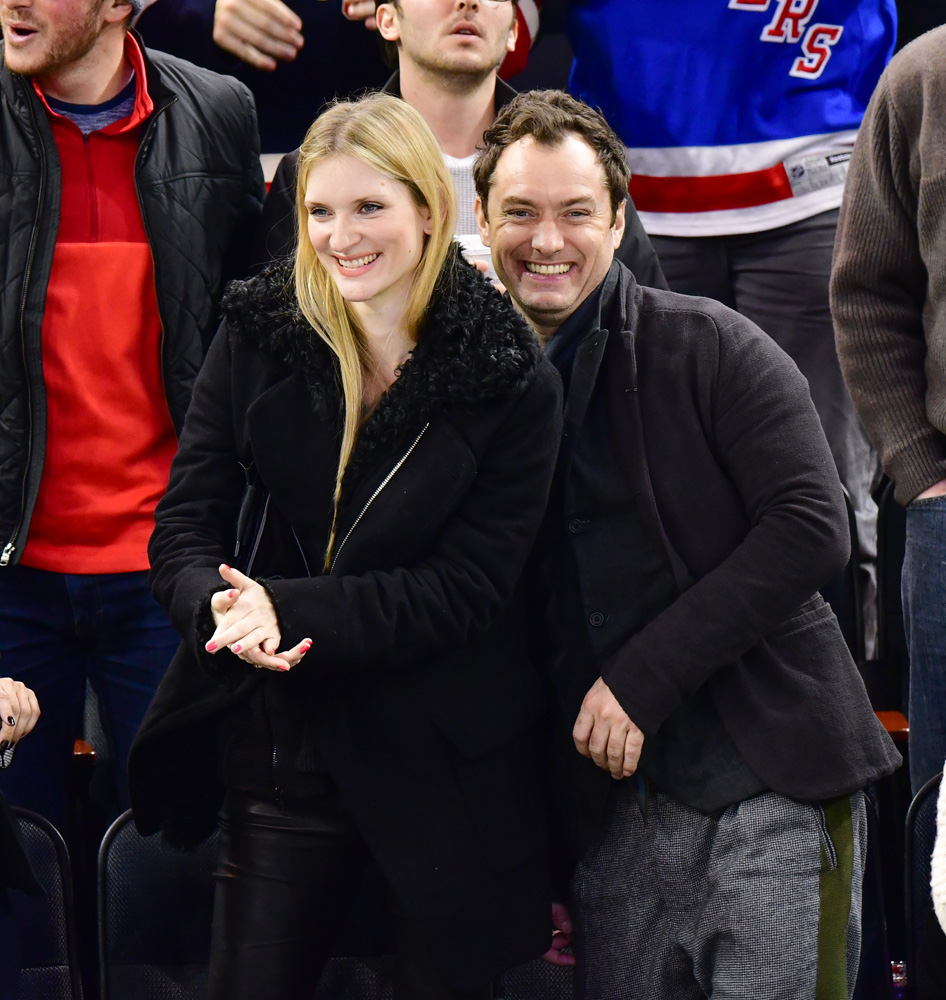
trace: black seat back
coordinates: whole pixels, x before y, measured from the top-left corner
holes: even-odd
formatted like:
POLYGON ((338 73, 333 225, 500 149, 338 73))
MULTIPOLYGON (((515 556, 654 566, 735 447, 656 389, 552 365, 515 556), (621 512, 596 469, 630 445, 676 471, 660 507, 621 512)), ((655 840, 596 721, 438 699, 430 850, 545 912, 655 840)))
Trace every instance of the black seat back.
POLYGON ((216 851, 216 835, 192 853, 183 853, 162 843, 159 836, 142 837, 135 828, 129 810, 116 819, 104 836, 99 852, 98 873, 100 982, 102 1000, 202 1000, 206 993, 213 895, 212 873, 216 851))
POLYGON ((908 972, 917 968, 917 955, 921 932, 926 914, 932 905, 930 885, 931 861, 936 834, 937 799, 942 775, 936 775, 923 786, 914 798, 907 813, 905 833, 905 884, 907 963, 908 972))
POLYGON ((26 854, 45 893, 39 897, 16 891, 9 894, 20 938, 22 964, 18 1000, 82 1000, 82 990, 77 961, 78 954, 72 888, 71 868, 67 848, 62 836, 50 822, 32 811, 14 806, 12 810, 18 821, 26 854))

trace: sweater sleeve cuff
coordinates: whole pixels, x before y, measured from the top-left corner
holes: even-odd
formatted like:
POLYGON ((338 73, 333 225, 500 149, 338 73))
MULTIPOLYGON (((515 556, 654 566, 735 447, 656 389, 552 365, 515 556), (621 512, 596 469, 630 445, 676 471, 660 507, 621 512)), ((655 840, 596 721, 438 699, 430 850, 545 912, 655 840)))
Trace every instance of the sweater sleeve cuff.
POLYGON ((903 452, 887 461, 885 470, 895 484, 895 498, 901 505, 906 506, 926 489, 946 478, 946 438, 936 432, 934 437, 925 439, 915 448, 908 452, 903 452))

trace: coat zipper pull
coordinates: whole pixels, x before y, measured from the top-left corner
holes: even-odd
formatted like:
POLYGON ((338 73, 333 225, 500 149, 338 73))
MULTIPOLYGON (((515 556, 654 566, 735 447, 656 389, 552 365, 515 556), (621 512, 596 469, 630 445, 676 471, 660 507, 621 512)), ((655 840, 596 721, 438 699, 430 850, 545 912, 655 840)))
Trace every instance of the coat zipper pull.
POLYGON ((4 548, 0 557, 0 567, 7 566, 15 549, 15 544, 11 540, 4 548))

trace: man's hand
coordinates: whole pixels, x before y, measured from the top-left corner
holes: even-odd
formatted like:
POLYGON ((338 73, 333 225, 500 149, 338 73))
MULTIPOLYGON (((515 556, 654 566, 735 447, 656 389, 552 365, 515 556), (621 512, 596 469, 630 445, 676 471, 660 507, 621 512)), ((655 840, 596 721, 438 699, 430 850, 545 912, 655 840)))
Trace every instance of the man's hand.
POLYGON ((342 8, 343 16, 352 21, 363 20, 366 28, 373 31, 378 29, 375 16, 376 6, 376 0, 344 0, 342 8))
POLYGON ((576 961, 574 954, 563 953, 562 949, 568 947, 572 940, 572 922, 568 911, 565 905, 559 902, 552 902, 552 918, 553 934, 550 948, 542 957, 548 964, 563 966, 574 966, 576 961))
POLYGON ((597 766, 610 772, 615 780, 630 776, 636 771, 645 735, 630 719, 602 678, 599 678, 585 696, 573 730, 573 738, 578 752, 587 757, 591 757, 597 766))
POLYGON ((272 71, 277 68, 277 60, 292 61, 304 43, 301 18, 281 0, 216 0, 213 33, 215 43, 258 69, 272 71))
MULTIPOLYGON (((485 260, 472 260, 468 262, 478 271, 487 276, 489 276, 490 266, 485 260)), ((506 294, 506 288, 497 277, 492 282, 493 285, 500 294, 506 294)))
POLYGON ((231 586, 229 590, 217 592, 211 597, 211 608, 217 628, 205 647, 212 655, 226 646, 241 659, 255 666, 284 672, 296 665, 312 646, 311 639, 305 638, 292 649, 277 652, 281 637, 275 610, 267 592, 260 584, 223 563, 219 568, 220 576, 231 586))
POLYGON ((926 489, 917 496, 916 499, 923 499, 946 495, 946 479, 944 479, 926 489))

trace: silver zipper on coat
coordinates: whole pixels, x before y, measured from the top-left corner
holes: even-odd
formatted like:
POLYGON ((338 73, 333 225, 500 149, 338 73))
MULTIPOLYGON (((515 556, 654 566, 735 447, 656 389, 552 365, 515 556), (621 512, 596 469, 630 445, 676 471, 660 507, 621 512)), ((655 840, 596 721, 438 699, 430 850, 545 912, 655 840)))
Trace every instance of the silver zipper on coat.
POLYGON ((271 496, 267 493, 261 517, 259 526, 254 539, 252 548, 247 561, 245 570, 243 571, 245 576, 252 576, 252 570, 266 524, 271 496))
POLYGON ((413 451, 429 427, 429 421, 422 429, 406 452, 390 471, 369 498, 337 548, 332 557, 332 567, 333 567, 345 544, 367 511, 369 507, 391 480, 413 451))
POLYGON ((0 554, 0 567, 7 566, 16 548, 16 541, 22 525, 25 512, 27 485, 32 456, 33 442, 32 396, 26 352, 24 329, 26 300, 39 232, 39 223, 42 213, 47 178, 46 149, 41 132, 38 127, 31 101, 27 99, 27 106, 35 134, 41 149, 40 183, 36 219, 33 227, 21 295, 20 312, 21 349, 27 396, 27 418, 29 422, 26 463, 21 488, 21 498, 19 518, 10 538, 0 554))
POLYGON ((307 578, 312 576, 305 553, 294 528, 290 528, 304 566, 307 578))

